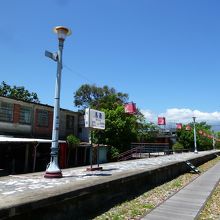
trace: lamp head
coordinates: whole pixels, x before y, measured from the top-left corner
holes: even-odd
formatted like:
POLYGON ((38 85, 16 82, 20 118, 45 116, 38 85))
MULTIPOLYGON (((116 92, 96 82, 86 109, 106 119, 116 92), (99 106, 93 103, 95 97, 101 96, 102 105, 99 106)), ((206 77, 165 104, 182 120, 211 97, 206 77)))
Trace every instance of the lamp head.
POLYGON ((71 34, 71 30, 63 26, 58 26, 53 29, 54 33, 56 33, 58 35, 58 39, 61 40, 65 40, 66 36, 72 35, 71 34))

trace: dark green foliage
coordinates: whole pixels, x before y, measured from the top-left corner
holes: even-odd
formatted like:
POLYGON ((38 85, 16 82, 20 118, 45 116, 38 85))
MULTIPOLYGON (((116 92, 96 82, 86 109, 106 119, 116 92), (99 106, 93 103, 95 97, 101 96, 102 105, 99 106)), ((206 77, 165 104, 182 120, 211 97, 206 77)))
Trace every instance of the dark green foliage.
POLYGON ((95 143, 104 144, 109 146, 109 153, 111 156, 111 158, 115 158, 118 154, 130 149, 131 142, 142 141, 147 141, 151 140, 158 132, 158 128, 152 124, 148 124, 146 123, 143 115, 139 111, 134 115, 127 114, 124 109, 124 105, 128 100, 128 94, 119 92, 116 92, 116 90, 107 86, 99 87, 92 85, 84 84, 77 90, 74 96, 75 100, 74 101, 75 105, 81 110, 89 107, 95 109, 100 110, 105 112, 106 124, 106 130, 95 130, 93 133, 93 142, 95 143))
POLYGON ((184 148, 184 147, 180 142, 176 142, 173 146, 172 148, 174 152, 182 151, 184 148))
POLYGON ((113 88, 109 88, 108 86, 98 87, 94 85, 84 84, 75 92, 74 97, 74 105, 83 110, 84 109, 90 107, 90 108, 99 109, 103 108, 106 109, 114 109, 119 105, 121 105, 125 103, 128 99, 128 94, 124 93, 118 92, 113 88))
POLYGON ((67 136, 67 139, 68 145, 74 147, 80 144, 80 142, 79 138, 78 138, 72 134, 71 134, 67 136))
MULTIPOLYGON (((212 134, 211 127, 211 126, 206 124, 206 122, 199 122, 201 123, 196 123, 196 129, 197 145, 197 149, 200 150, 208 150, 213 148, 212 141, 212 139, 210 139, 199 134, 199 132, 200 130, 208 134, 212 134)), ((182 144, 184 147, 184 149, 189 149, 193 150, 194 148, 194 136, 193 127, 193 123, 190 124, 190 125, 192 129, 190 131, 186 131, 186 126, 184 125, 181 129, 177 131, 178 142, 182 144)))
POLYGON ((111 146, 108 151, 108 159, 112 161, 117 160, 118 155, 120 154, 118 149, 115 147, 111 146))
POLYGON ((68 150, 67 165, 70 166, 75 165, 75 164, 77 160, 77 147, 78 147, 80 143, 80 139, 75 136, 76 135, 71 134, 67 136, 68 150), (75 159, 74 156, 74 152, 75 154, 75 159))
POLYGON ((115 110, 103 109, 101 110, 105 112, 106 120, 106 129, 104 130, 98 130, 94 131, 94 135, 99 142, 108 145, 113 146, 118 149, 120 153, 130 148, 130 144, 132 141, 136 141, 137 137, 136 130, 136 117, 133 115, 129 115, 124 112, 124 107, 122 106, 118 106, 115 110))
POLYGON ((10 85, 6 84, 7 83, 3 81, 0 86, 0 96, 3 96, 20 100, 25 101, 31 102, 40 103, 40 102, 36 93, 33 92, 31 93, 22 86, 21 87, 15 86, 11 87, 10 85))

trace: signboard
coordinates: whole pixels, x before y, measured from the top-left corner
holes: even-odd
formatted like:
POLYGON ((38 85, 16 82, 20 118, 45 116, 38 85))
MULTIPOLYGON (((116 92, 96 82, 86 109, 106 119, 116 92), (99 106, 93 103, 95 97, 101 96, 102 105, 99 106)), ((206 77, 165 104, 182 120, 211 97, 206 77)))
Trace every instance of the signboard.
POLYGON ((100 129, 105 129, 105 113, 100 111, 88 108, 85 111, 85 127, 89 128, 100 129))
POLYGON ((158 125, 166 125, 166 121, 165 117, 158 117, 158 125))

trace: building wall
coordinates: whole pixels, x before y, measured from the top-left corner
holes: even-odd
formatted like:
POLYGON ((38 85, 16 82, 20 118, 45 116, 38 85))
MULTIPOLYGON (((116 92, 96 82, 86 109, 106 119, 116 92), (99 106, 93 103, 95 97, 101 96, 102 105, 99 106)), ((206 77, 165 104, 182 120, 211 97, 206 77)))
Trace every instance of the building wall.
POLYGON ((78 130, 79 122, 78 124, 79 118, 79 113, 67 110, 64 110, 60 112, 60 136, 62 137, 66 136, 65 137, 70 134, 75 134, 73 135, 78 136, 78 130), (67 116, 68 116, 74 119, 73 127, 69 128, 68 129, 67 122, 67 116))
POLYGON ((51 108, 45 107, 43 107, 35 106, 34 115, 33 133, 33 136, 38 137, 51 137, 52 128, 53 124, 53 111, 52 113, 51 108), (47 111, 48 113, 48 126, 40 126, 38 123, 38 118, 39 112, 40 110, 47 111))
MULTIPOLYGON (((13 99, 0 96, 0 114, 4 115, 5 109, 1 110, 1 103, 6 103, 12 106, 13 115, 11 121, 4 120, 4 118, 0 118, 0 134, 9 135, 21 136, 28 137, 51 138, 52 134, 53 118, 53 108, 52 106, 34 103, 21 101, 13 99), (21 123, 21 108, 27 108, 31 111, 30 124, 21 123), (39 115, 43 112, 47 112, 47 116, 46 120, 48 123, 43 125, 39 123, 39 115)), ((68 110, 62 109, 60 111, 60 131, 59 135, 63 140, 69 134, 73 134, 78 136, 78 121, 79 121, 78 117, 79 113, 68 110), (68 119, 72 119, 74 123, 68 121, 68 119)), ((40 120, 44 123, 45 120, 40 120)))

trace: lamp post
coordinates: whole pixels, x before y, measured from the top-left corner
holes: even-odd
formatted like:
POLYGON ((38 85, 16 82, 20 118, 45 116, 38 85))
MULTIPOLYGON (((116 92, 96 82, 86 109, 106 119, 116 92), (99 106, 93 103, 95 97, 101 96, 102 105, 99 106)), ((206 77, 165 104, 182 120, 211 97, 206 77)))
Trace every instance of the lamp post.
POLYGON ((216 143, 215 138, 215 133, 213 129, 212 134, 213 132, 213 138, 212 136, 213 140, 212 138, 213 144, 213 150, 215 150, 215 145, 216 143))
POLYGON ((193 118, 194 130, 194 153, 198 153, 197 149, 196 136, 196 132, 195 121, 196 117, 191 117, 193 118))
POLYGON ((53 121, 52 139, 51 150, 51 154, 50 162, 47 167, 44 177, 47 178, 60 178, 62 177, 62 173, 59 167, 58 162, 58 150, 59 130, 60 102, 60 88, 61 82, 62 62, 62 55, 63 47, 66 36, 70 35, 71 31, 67 28, 62 26, 58 26, 53 29, 53 30, 58 36, 59 45, 58 46, 58 51, 57 53, 53 53, 46 51, 45 52, 45 56, 46 56, 57 62, 57 70, 55 88, 54 106, 53 121))

